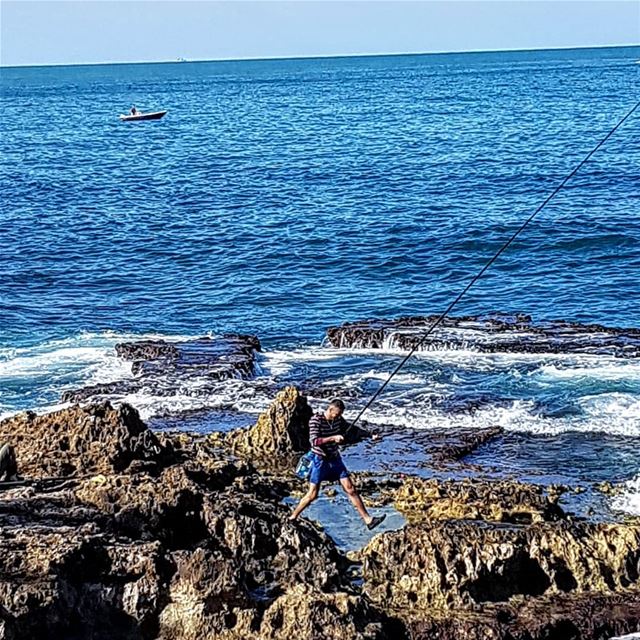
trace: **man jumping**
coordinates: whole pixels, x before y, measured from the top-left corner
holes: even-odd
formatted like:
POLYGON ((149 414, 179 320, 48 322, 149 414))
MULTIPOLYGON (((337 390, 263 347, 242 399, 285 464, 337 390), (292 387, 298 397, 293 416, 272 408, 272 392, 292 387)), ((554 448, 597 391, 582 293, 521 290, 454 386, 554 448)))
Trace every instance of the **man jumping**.
POLYGON ((332 482, 338 480, 354 506, 369 529, 373 529, 385 520, 386 515, 372 517, 368 512, 351 479, 339 453, 339 445, 347 441, 354 441, 363 437, 370 437, 375 441, 378 437, 361 428, 350 426, 342 416, 345 406, 341 399, 333 399, 323 413, 316 413, 311 419, 309 425, 309 431, 312 454, 311 472, 309 479, 309 488, 291 515, 289 520, 296 520, 299 516, 318 496, 322 481, 332 482))

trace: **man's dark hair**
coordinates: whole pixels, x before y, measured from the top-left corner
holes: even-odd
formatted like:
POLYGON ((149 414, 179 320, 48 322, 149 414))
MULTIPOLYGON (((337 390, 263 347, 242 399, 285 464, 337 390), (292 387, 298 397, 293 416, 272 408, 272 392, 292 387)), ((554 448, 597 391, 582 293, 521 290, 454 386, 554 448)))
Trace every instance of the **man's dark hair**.
POLYGON ((342 411, 346 410, 345 409, 345 405, 343 401, 339 398, 335 398, 330 401, 329 406, 333 406, 338 408, 342 411))

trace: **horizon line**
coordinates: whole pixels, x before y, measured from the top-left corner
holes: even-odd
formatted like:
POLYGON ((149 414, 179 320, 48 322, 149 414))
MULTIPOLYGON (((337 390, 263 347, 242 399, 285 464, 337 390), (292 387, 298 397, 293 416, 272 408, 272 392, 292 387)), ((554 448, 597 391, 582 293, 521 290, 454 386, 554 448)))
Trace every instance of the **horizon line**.
POLYGON ((350 53, 266 56, 229 57, 221 58, 183 58, 156 60, 87 62, 71 63, 49 63, 0 65, 2 69, 19 68, 31 68, 122 65, 195 63, 259 61, 320 59, 374 57, 443 55, 456 54, 499 53, 545 51, 558 51, 613 48, 629 48, 640 47, 640 43, 635 44, 619 44, 537 47, 510 48, 504 49, 480 49, 436 51, 394 52, 376 52, 350 53))

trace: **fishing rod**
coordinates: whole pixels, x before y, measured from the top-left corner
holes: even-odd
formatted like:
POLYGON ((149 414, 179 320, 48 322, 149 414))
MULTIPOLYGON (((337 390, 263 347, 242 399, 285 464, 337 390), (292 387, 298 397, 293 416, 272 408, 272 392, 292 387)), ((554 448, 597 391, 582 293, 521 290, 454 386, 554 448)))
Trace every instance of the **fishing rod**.
POLYGON ((640 105, 640 100, 633 107, 582 160, 562 181, 528 218, 511 236, 472 279, 428 329, 397 366, 382 385, 373 395, 350 425, 355 426, 365 412, 383 391, 392 379, 402 368, 416 351, 472 287, 484 274, 497 259, 512 243, 517 237, 580 169, 636 110, 640 105))

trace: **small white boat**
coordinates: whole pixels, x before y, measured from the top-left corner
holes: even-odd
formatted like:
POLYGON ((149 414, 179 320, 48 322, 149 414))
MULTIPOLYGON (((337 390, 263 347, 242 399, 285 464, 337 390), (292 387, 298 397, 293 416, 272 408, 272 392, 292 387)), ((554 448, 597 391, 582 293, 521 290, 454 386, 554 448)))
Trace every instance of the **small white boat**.
POLYGON ((167 109, 162 111, 146 113, 126 114, 128 115, 121 114, 119 117, 121 121, 132 121, 153 120, 157 120, 163 117, 167 113, 167 109))

